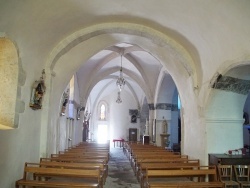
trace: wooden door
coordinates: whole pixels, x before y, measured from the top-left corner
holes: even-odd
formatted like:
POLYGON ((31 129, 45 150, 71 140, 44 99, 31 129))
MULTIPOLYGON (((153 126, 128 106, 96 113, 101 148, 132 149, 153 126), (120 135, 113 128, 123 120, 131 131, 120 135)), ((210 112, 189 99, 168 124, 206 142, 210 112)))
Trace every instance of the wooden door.
POLYGON ((137 129, 135 128, 130 128, 129 131, 129 141, 136 142, 137 142, 137 129))

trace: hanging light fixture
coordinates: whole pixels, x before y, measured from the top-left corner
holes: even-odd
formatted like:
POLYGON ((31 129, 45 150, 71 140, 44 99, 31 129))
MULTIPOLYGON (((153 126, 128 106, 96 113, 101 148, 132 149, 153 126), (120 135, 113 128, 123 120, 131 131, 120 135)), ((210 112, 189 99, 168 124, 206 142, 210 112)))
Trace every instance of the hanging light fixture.
POLYGON ((122 67, 122 54, 121 56, 121 63, 120 74, 116 82, 116 84, 120 92, 124 87, 126 82, 123 76, 122 67))
POLYGON ((121 94, 120 90, 119 92, 118 90, 118 96, 116 101, 118 104, 122 103, 121 94))

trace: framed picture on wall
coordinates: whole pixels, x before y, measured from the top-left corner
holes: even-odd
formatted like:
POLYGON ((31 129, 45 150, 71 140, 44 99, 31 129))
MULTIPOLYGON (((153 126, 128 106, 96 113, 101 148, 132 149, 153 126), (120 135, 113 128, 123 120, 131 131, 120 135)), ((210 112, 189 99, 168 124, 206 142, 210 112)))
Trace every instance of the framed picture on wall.
POLYGON ((131 123, 137 123, 137 116, 136 115, 132 115, 131 118, 131 123))

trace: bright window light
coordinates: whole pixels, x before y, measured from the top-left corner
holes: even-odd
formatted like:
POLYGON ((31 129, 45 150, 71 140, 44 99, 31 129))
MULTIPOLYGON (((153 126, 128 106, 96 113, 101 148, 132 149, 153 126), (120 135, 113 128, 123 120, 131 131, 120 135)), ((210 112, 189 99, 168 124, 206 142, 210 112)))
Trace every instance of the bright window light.
POLYGON ((103 124, 99 124, 98 127, 98 135, 97 133, 98 138, 98 140, 97 138, 98 143, 106 143, 107 141, 107 133, 108 133, 107 129, 107 125, 103 124))
POLYGON ((181 109, 181 102, 178 94, 178 109, 181 109))

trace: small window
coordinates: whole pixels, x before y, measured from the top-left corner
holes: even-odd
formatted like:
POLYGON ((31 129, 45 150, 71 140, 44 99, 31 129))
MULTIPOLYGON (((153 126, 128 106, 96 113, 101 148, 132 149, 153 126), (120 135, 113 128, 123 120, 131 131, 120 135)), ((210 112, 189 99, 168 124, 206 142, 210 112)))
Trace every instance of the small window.
POLYGON ((106 118, 106 108, 104 104, 102 104, 101 107, 100 120, 105 120, 106 118))
POLYGON ((108 121, 108 106, 106 102, 105 101, 101 101, 98 105, 97 111, 98 115, 99 116, 96 116, 99 121, 108 121))

